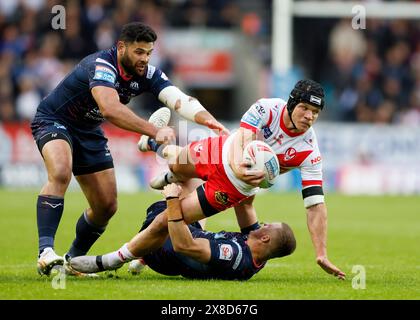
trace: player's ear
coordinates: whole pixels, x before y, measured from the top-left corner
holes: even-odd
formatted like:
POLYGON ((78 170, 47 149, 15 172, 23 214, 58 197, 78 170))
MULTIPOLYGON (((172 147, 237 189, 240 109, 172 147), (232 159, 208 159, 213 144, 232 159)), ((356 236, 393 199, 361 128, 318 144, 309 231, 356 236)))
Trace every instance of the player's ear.
POLYGON ((117 50, 122 54, 124 54, 126 49, 126 43, 124 41, 118 40, 117 43, 117 50))
POLYGON ((261 235, 260 239, 262 242, 267 243, 270 241, 270 236, 267 234, 266 234, 262 236, 261 235))

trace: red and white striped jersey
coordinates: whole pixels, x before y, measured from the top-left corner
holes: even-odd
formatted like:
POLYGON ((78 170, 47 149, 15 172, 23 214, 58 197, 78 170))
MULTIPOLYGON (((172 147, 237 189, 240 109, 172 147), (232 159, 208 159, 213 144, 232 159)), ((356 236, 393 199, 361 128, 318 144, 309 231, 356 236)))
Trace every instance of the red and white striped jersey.
MULTIPOLYGON (((315 133, 312 127, 303 133, 294 133, 287 129, 283 121, 283 115, 287 110, 285 101, 278 98, 271 98, 267 99, 261 99, 254 103, 244 115, 241 120, 241 127, 252 130, 254 132, 260 131, 264 137, 264 141, 276 152, 281 168, 281 174, 295 168, 299 168, 301 175, 303 189, 314 186, 322 187, 322 164, 321 155, 319 150, 315 133)), ((323 202, 323 196, 321 202, 319 196, 317 203, 323 202)), ((305 198, 305 207, 308 204, 305 198)), ((314 199, 312 197, 311 206, 314 199)))

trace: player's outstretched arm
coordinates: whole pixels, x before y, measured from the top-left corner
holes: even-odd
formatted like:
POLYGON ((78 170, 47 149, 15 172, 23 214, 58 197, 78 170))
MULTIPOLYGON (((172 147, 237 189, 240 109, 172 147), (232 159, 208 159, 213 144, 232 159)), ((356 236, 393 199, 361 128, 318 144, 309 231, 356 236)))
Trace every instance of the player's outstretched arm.
POLYGON ((120 103, 118 93, 115 89, 103 86, 94 86, 91 91, 93 96, 99 107, 101 113, 103 117, 115 125, 123 129, 147 135, 156 139, 158 143, 162 143, 166 140, 170 141, 175 139, 175 134, 173 129, 167 127, 158 129, 152 124, 145 120, 137 116, 137 115, 124 105, 120 103))
POLYGON ((318 204, 311 206, 307 208, 307 223, 308 227, 315 250, 316 254, 316 260, 319 266, 328 273, 332 274, 340 279, 345 279, 345 273, 339 269, 328 260, 327 253, 327 211, 325 203, 318 203, 318 204))
POLYGON ((174 86, 168 86, 161 91, 158 96, 158 99, 167 106, 177 112, 183 117, 188 120, 192 121, 205 126, 213 130, 218 134, 229 134, 229 130, 227 129, 210 114, 201 104, 196 98, 187 95, 181 91, 178 87, 174 86))
POLYGON ((208 240, 203 238, 193 238, 189 229, 183 218, 179 197, 182 191, 181 187, 173 183, 164 187, 162 193, 165 197, 167 201, 168 230, 174 250, 179 253, 183 254, 193 259, 203 263, 206 263, 210 261, 211 255, 210 244, 208 240))

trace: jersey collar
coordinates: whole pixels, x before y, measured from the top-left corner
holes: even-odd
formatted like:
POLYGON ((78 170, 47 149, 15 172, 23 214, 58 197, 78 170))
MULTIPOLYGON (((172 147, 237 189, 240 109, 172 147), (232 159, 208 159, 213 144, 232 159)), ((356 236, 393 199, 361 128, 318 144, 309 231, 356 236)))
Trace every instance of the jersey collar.
POLYGON ((132 79, 133 77, 134 76, 130 76, 125 74, 123 69, 119 63, 117 59, 117 63, 119 74, 124 81, 128 81, 132 79))
POLYGON ((306 132, 296 133, 295 133, 289 130, 286 126, 284 122, 283 116, 286 109, 286 105, 284 105, 284 106, 281 113, 280 118, 280 126, 281 128, 288 136, 293 137, 299 136, 304 134, 306 132))
POLYGON ((245 244, 247 245, 249 251, 250 251, 252 259, 252 263, 255 269, 259 269, 263 268, 266 262, 261 262, 263 263, 258 264, 252 256, 252 253, 249 246, 247 242, 247 240, 245 240, 245 244))

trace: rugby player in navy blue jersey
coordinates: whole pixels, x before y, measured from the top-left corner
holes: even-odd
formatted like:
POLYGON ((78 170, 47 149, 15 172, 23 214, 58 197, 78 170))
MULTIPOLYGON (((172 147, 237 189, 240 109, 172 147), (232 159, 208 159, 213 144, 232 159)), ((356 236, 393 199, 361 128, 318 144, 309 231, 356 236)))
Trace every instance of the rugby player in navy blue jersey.
POLYGON ((175 132, 167 126, 169 115, 158 123, 151 123, 137 116, 125 105, 133 97, 145 92, 150 92, 168 107, 175 110, 183 117, 223 133, 228 131, 194 98, 188 96, 174 86, 162 71, 148 63, 157 37, 151 28, 139 22, 134 22, 124 26, 115 46, 107 50, 96 52, 84 58, 58 85, 54 90, 41 101, 31 126, 33 135, 44 161, 48 176, 48 180, 40 191, 37 203, 37 221, 39 241, 38 273, 48 275, 54 266, 64 264, 66 257, 72 257, 86 254, 94 243, 104 231, 108 222, 117 209, 117 192, 113 160, 100 124, 106 120, 121 128, 153 138, 159 143, 174 140, 175 132), (83 213, 76 224, 76 237, 64 258, 54 253, 54 238, 64 209, 64 197, 73 173, 76 178, 90 205, 83 213))
MULTIPOLYGON (((187 278, 238 280, 248 280, 265 266, 266 261, 273 258, 290 255, 295 250, 296 242, 292 229, 285 223, 262 224, 260 228, 248 232, 227 232, 223 231, 215 233, 204 230, 198 222, 187 225, 184 220, 179 199, 183 189, 176 184, 171 184, 164 187, 162 192, 167 200, 154 203, 147 210, 147 216, 141 230, 147 228, 158 215, 166 210, 168 222, 168 229, 170 237, 160 248, 142 257, 142 261, 156 272, 170 276, 181 275, 187 278)), ((72 259, 70 263, 74 269, 86 272, 109 270, 110 260, 118 259, 118 264, 113 263, 113 270, 120 267, 125 263, 120 257, 131 253, 123 248, 120 251, 102 256, 81 256, 72 259)))

